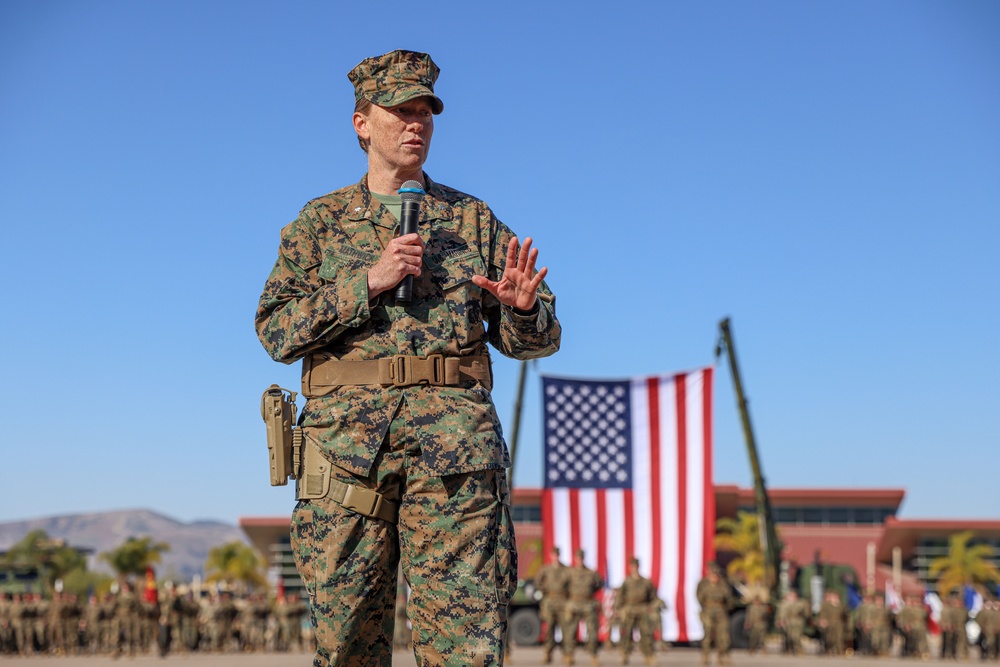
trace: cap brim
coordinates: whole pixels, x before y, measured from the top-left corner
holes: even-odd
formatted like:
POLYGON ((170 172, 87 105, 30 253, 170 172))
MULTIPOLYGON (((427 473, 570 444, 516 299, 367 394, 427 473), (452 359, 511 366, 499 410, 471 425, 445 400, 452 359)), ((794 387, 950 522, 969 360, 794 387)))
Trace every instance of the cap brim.
POLYGON ((389 107, 393 107, 415 98, 422 97, 427 97, 430 101, 432 113, 436 115, 442 113, 444 106, 442 101, 428 89, 422 86, 398 86, 392 90, 376 93, 371 97, 371 101, 378 106, 389 107))

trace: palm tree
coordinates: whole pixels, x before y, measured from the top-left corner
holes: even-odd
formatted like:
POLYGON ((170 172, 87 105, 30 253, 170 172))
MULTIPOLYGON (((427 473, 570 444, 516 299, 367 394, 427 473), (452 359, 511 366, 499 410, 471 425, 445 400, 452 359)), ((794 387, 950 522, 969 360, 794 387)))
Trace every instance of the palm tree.
POLYGON ((87 571, 86 557, 78 550, 68 546, 63 539, 52 539, 44 530, 38 529, 30 532, 12 546, 3 559, 8 567, 35 571, 45 587, 51 589, 57 579, 61 579, 76 571, 87 571))
POLYGON ((116 548, 100 554, 100 558, 109 564, 118 575, 120 579, 127 579, 131 576, 144 576, 148 567, 160 562, 162 553, 170 550, 169 544, 162 542, 153 542, 150 536, 139 538, 129 537, 123 544, 116 548))
POLYGON ((764 555, 761 547, 758 517, 755 513, 739 512, 736 519, 726 517, 718 520, 716 526, 715 546, 718 551, 732 552, 738 555, 727 565, 727 574, 735 579, 744 581, 749 587, 763 584, 765 577, 764 555))
POLYGON ((954 590, 960 590, 967 584, 987 584, 993 582, 1000 582, 1000 570, 989 561, 996 554, 989 544, 968 545, 974 535, 974 531, 965 531, 951 535, 949 539, 949 555, 936 558, 930 563, 928 575, 932 579, 937 577, 937 588, 940 596, 945 597, 954 590))
POLYGON ((264 561, 253 548, 239 541, 234 541, 211 549, 206 560, 205 569, 207 574, 206 581, 223 581, 231 585, 237 585, 242 592, 255 586, 262 586, 266 584, 266 579, 263 572, 264 561))

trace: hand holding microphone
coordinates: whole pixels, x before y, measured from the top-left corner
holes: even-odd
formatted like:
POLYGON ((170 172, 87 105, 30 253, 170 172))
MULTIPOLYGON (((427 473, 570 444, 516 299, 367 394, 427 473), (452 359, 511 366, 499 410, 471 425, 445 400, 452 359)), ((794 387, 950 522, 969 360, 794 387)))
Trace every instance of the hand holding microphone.
POLYGON ((405 181, 399 191, 402 201, 402 211, 400 217, 400 234, 389 242, 378 262, 368 271, 367 284, 370 300, 387 290, 395 290, 396 302, 406 303, 412 299, 413 275, 419 275, 424 247, 420 238, 416 234, 420 202, 425 193, 418 181, 405 181))
MULTIPOLYGON (((416 233, 419 216, 420 203, 425 193, 420 183, 413 180, 405 181, 399 191, 402 202, 402 208, 400 224, 400 236, 416 233)), ((403 278, 396 291, 395 298, 397 302, 407 303, 412 299, 413 275, 409 274, 403 278)))

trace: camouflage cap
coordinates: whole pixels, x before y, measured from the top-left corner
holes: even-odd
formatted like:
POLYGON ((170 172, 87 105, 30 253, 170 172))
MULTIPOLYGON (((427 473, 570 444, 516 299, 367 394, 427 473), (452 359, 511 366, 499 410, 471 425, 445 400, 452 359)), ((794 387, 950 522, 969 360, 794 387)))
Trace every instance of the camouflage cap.
POLYGON ((356 103, 364 98, 379 106, 392 107, 417 97, 426 96, 430 98, 433 114, 440 114, 443 110, 443 103, 432 91, 440 70, 428 54, 403 50, 397 50, 383 55, 365 59, 347 74, 354 87, 356 103))

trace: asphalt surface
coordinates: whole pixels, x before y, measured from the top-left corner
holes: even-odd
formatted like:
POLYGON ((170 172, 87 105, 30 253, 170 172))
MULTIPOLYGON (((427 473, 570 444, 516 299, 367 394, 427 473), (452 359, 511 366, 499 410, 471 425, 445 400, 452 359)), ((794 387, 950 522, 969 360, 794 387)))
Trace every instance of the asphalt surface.
MULTIPOLYGON (((0 664, 21 665, 28 667, 59 667, 81 665, 87 667, 146 667, 175 665, 179 667, 310 667, 312 654, 304 653, 231 654, 199 654, 171 655, 165 658, 154 656, 124 657, 116 659, 104 656, 88 657, 70 657, 40 656, 32 657, 0 656, 0 664)), ((733 651, 730 663, 735 667, 749 666, 802 667, 840 666, 859 667, 884 667, 889 664, 938 665, 955 665, 955 661, 927 660, 904 660, 894 657, 875 659, 862 657, 840 658, 809 656, 790 657, 769 653, 750 656, 744 651, 733 651)), ((701 653, 695 648, 672 648, 656 654, 654 664, 666 667, 695 667, 701 665, 701 653)), ((515 648, 505 664, 514 667, 541 667, 543 655, 541 648, 515 648)), ((621 653, 610 649, 599 653, 597 665, 603 667, 622 665, 621 653)), ((399 651, 394 656, 393 667, 415 667, 416 663, 411 652, 399 651)), ((576 666, 589 667, 594 664, 587 655, 577 652, 576 666)), ((634 653, 629 664, 641 667, 645 664, 640 654, 634 653)), ((562 657, 557 649, 552 665, 563 665, 562 657)), ((994 663, 980 663, 976 660, 964 664, 998 664, 994 663)), ((712 664, 718 664, 714 658, 712 664)))

